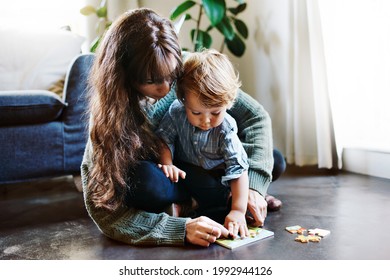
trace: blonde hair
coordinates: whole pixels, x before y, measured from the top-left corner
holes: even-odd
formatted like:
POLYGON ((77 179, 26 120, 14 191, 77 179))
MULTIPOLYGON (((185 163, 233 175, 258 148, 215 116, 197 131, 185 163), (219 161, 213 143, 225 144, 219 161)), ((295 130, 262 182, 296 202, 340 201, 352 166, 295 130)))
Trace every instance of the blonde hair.
POLYGON ((202 50, 204 51, 189 54, 183 66, 183 73, 181 77, 177 82, 177 96, 179 100, 183 102, 185 99, 185 93, 191 93, 197 95, 201 103, 207 107, 214 107, 231 106, 236 98, 237 92, 241 84, 239 77, 228 57, 224 54, 222 54, 215 50, 209 49, 202 50))

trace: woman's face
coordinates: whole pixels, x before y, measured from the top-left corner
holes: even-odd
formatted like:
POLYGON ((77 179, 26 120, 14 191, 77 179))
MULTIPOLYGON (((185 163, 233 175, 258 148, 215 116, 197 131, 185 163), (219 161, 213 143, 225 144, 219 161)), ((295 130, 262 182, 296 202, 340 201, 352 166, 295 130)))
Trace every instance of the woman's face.
MULTIPOLYGON (((146 82, 141 84, 137 84, 136 87, 139 92, 146 97, 148 97, 157 100, 161 99, 167 95, 170 90, 172 85, 174 81, 172 77, 170 76, 160 80, 153 80, 148 77, 147 76, 146 82)), ((173 73, 174 72, 177 65, 177 61, 175 60, 173 54, 170 59, 171 63, 171 68, 173 73)))
POLYGON ((162 81, 153 81, 149 80, 144 84, 139 84, 137 85, 137 89, 140 93, 146 97, 148 97, 157 100, 161 99, 167 95, 170 90, 172 82, 170 78, 169 79, 165 79, 162 81))

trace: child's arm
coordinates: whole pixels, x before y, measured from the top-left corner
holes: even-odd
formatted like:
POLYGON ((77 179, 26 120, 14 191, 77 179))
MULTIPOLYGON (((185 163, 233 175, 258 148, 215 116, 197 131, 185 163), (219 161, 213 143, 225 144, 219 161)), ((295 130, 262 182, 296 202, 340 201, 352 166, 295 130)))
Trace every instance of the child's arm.
POLYGON ((170 150, 168 146, 163 142, 162 142, 160 146, 160 164, 158 165, 167 177, 169 177, 172 182, 178 182, 179 177, 180 177, 185 180, 186 173, 180 169, 173 165, 172 155, 170 150))
POLYGON ((165 142, 162 141, 160 145, 160 163, 163 165, 172 165, 173 163, 172 155, 170 150, 168 146, 165 142))
POLYGON ((236 179, 230 181, 232 197, 232 201, 231 210, 227 216, 226 215, 224 226, 228 229, 230 234, 236 239, 238 232, 242 238, 243 237, 249 236, 249 232, 247 226, 245 217, 247 208, 249 188, 249 183, 248 174, 245 170, 240 177, 236 179))

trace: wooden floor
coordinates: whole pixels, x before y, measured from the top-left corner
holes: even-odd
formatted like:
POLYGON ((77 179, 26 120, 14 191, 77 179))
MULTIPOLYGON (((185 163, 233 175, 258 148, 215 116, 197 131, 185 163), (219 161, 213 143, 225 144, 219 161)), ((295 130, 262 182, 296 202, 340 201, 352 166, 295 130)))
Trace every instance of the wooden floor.
POLYGON ((273 183, 270 192, 282 200, 284 204, 279 212, 268 213, 265 228, 275 232, 274 237, 232 251, 216 245, 206 249, 193 246, 179 247, 133 247, 110 240, 100 233, 84 209, 82 194, 77 191, 70 176, 30 183, 10 185, 0 185, 0 260, 18 259, 27 260, 31 259, 58 260, 68 259, 87 260, 163 259, 170 260, 210 259, 231 260, 241 259, 288 260, 329 260, 390 259, 390 180, 347 173, 332 175, 325 172, 314 173, 291 167, 278 181, 273 183), (304 244, 294 241, 295 235, 285 232, 285 226, 299 225, 306 228, 319 228, 331 230, 331 234, 318 243, 304 244))

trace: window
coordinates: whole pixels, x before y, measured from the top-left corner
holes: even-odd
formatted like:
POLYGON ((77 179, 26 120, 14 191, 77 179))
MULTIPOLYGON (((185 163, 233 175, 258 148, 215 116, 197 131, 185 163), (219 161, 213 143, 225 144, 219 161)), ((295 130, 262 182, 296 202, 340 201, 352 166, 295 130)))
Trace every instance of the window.
POLYGON ((344 0, 340 1, 328 0, 319 0, 320 6, 329 89, 337 144, 343 148, 355 148, 378 151, 390 152, 390 6, 390 0, 344 0))

